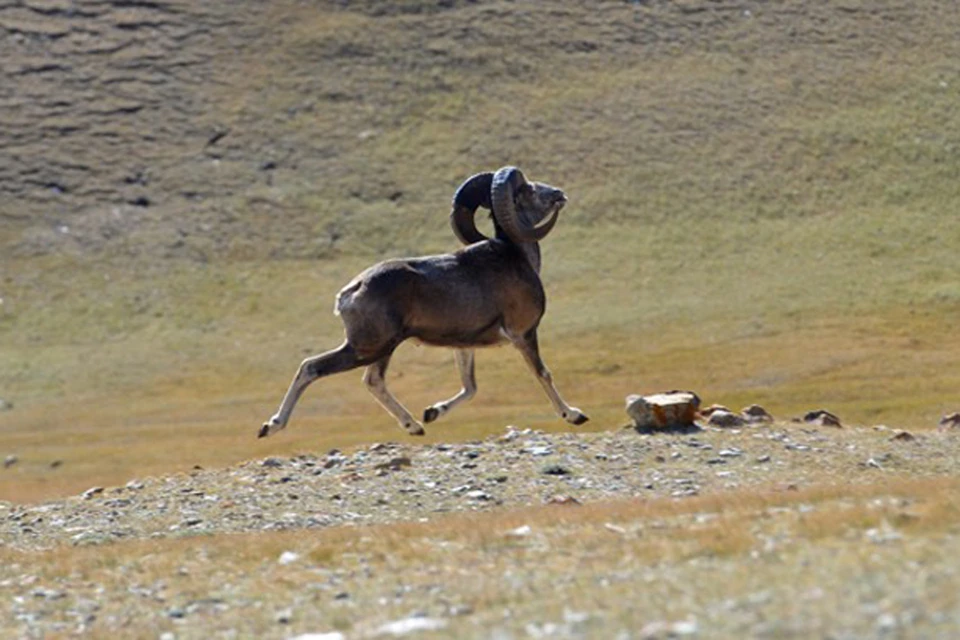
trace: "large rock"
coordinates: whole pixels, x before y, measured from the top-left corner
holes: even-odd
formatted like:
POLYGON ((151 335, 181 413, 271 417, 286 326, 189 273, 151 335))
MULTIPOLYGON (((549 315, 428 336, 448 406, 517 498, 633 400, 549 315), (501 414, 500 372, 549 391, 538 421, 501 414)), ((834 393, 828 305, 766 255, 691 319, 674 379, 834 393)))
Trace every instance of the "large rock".
POLYGON ((700 403, 700 399, 695 393, 683 391, 673 391, 649 396, 631 395, 626 397, 626 412, 633 421, 636 428, 641 429, 659 429, 694 426, 694 422, 700 403))

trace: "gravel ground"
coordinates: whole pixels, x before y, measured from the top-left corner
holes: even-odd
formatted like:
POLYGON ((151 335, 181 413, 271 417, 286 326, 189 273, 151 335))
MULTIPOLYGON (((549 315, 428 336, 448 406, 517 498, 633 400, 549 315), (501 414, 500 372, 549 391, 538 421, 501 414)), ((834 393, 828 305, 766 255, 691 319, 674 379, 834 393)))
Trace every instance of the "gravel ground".
MULTIPOLYGON (((727 508, 741 509, 758 490, 790 495, 825 486, 850 486, 850 500, 840 493, 843 510, 857 506, 855 487, 914 479, 947 477, 956 470, 957 440, 948 433, 902 434, 884 427, 842 429, 781 424, 733 429, 707 428, 694 433, 639 434, 632 429, 590 434, 553 434, 508 428, 502 436, 478 442, 428 445, 385 443, 354 451, 254 460, 224 469, 133 480, 121 487, 93 487, 82 495, 35 505, 0 504, 0 602, 5 612, 0 634, 6 638, 75 635, 176 638, 291 637, 323 631, 332 639, 431 634, 447 637, 771 637, 950 637, 960 626, 957 614, 954 515, 941 516, 931 533, 903 536, 894 525, 853 524, 854 534, 818 533, 818 526, 830 528, 837 500, 763 507, 746 517, 747 543, 726 528, 722 506, 703 506, 698 500, 731 495, 727 508), (676 504, 677 513, 569 518, 549 514, 588 514, 591 508, 626 499, 629 504, 676 504), (395 524, 414 528, 393 538, 395 524), (474 511, 479 519, 456 523, 474 511)), ((864 501, 867 510, 881 509, 896 523, 913 519, 918 500, 884 497, 864 501)))
POLYGON ((415 520, 441 513, 519 507, 568 496, 583 502, 625 498, 686 497, 711 492, 770 487, 775 482, 794 489, 815 483, 874 482, 881 474, 940 475, 956 470, 956 440, 929 434, 904 442, 893 438, 894 432, 882 427, 860 430, 790 427, 723 430, 711 429, 692 434, 639 435, 632 429, 596 434, 556 434, 508 429, 504 436, 479 442, 422 446, 386 442, 348 454, 333 450, 324 455, 305 454, 291 458, 267 458, 220 470, 197 469, 188 475, 135 479, 121 487, 93 487, 80 496, 39 505, 0 504, 0 534, 4 545, 19 549, 37 549, 59 544, 93 544, 133 538, 180 536, 190 533, 269 531, 415 520))

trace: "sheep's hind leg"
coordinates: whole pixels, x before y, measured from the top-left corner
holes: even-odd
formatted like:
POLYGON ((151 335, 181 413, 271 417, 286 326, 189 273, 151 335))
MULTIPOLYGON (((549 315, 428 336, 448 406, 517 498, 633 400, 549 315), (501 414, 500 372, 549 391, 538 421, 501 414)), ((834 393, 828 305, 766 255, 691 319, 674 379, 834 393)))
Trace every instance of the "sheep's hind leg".
POLYGON ((385 383, 385 374, 390 358, 389 354, 376 362, 368 366, 363 377, 363 382, 371 393, 386 411, 396 418, 402 427, 411 435, 424 435, 424 428, 389 391, 385 383))
POLYGON ((276 414, 263 424, 257 437, 263 438, 285 428, 296 403, 306 387, 319 378, 351 369, 363 364, 353 347, 346 342, 338 348, 320 355, 305 359, 301 364, 276 414))
POLYGON ((574 425, 582 425, 590 419, 577 408, 567 405, 561 397, 553 384, 552 376, 540 357, 536 332, 533 330, 521 337, 510 336, 511 341, 522 354, 526 362, 537 378, 559 416, 566 421, 574 425))
POLYGON ((423 419, 425 423, 429 423, 444 415, 460 404, 469 400, 475 395, 477 388, 475 378, 474 351, 469 349, 455 349, 455 358, 462 381, 462 389, 454 396, 444 401, 435 404, 427 408, 424 412, 423 419))

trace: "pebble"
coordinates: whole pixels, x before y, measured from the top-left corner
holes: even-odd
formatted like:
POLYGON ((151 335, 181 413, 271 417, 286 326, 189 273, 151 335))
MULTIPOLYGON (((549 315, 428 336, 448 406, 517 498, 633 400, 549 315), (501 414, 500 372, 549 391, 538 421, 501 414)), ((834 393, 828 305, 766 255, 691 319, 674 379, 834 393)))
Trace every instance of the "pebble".
POLYGON ((10 454, 6 456, 3 464, 4 468, 8 468, 16 464, 19 460, 18 456, 10 454))
POLYGON ((398 620, 384 624, 375 631, 375 635, 388 635, 399 636, 406 635, 410 633, 428 631, 438 631, 443 629, 448 626, 448 621, 443 619, 424 617, 409 617, 409 618, 398 620))
POLYGON ((559 464, 552 464, 544 466, 540 472, 546 475, 565 476, 571 473, 569 469, 559 464))

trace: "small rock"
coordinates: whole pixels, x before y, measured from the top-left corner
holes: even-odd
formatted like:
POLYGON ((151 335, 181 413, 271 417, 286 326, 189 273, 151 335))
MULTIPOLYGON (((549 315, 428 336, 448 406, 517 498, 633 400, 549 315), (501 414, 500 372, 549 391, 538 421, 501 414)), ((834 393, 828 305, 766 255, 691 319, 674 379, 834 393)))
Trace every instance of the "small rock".
MULTIPOLYGON (((14 406, 13 403, 7 400, 0 398, 0 411, 7 411, 12 410, 14 406)), ((0 304, 2 304, 2 299, 0 299, 0 304)))
POLYGON ((283 466, 283 462, 280 458, 271 457, 263 460, 261 464, 263 467, 274 468, 278 468, 283 466))
POLYGON ((773 416, 761 406, 757 404, 752 404, 742 409, 741 414, 747 423, 766 423, 773 422, 773 416))
POLYGON ((92 487, 82 493, 81 495, 83 499, 90 499, 95 496, 100 494, 104 491, 104 487, 92 487))
POLYGON ((577 506, 582 504, 579 500, 572 496, 564 495, 556 495, 545 500, 545 504, 565 506, 577 506))
POLYGON ((951 414, 945 415, 941 418, 938 424, 938 428, 941 430, 947 430, 960 428, 960 412, 956 412, 951 414))
POLYGON ((640 630, 639 637, 644 640, 657 640, 669 638, 674 638, 694 635, 698 633, 698 624, 694 619, 689 621, 669 622, 661 621, 650 623, 645 626, 640 630))
POLYGON ((384 624, 375 631, 375 635, 387 635, 400 636, 415 632, 430 631, 435 631, 443 629, 448 625, 448 621, 443 619, 424 617, 411 617, 384 624))
POLYGON ((300 555, 295 552, 289 551, 285 551, 280 554, 278 559, 278 563, 285 566, 293 563, 300 559, 300 555))
POLYGON ((550 464, 545 466, 541 469, 541 473, 548 475, 565 476, 571 473, 567 468, 559 464, 550 464))
POLYGON ((18 456, 10 454, 5 457, 3 465, 5 469, 11 467, 16 464, 19 460, 18 456))
POLYGON ((715 412, 720 411, 724 411, 730 413, 732 413, 730 409, 723 405, 717 404, 713 404, 709 406, 700 410, 699 412, 702 417, 707 418, 715 412))
POLYGON ((472 500, 484 501, 488 501, 492 499, 492 496, 486 492, 478 489, 466 492, 465 497, 466 497, 472 500))
POLYGON ((898 430, 889 440, 896 441, 916 441, 916 436, 910 432, 905 430, 898 430))
POLYGON ((757 457, 755 461, 757 463, 766 463, 770 461, 772 456, 768 455, 763 455, 758 457, 757 457))
POLYGON ((708 422, 711 426, 727 428, 734 427, 739 427, 745 425, 745 420, 740 415, 720 409, 714 411, 709 415, 708 422))
POLYGON ((334 631, 335 632, 317 633, 309 633, 298 635, 290 639, 292 640, 345 640, 345 637, 342 633, 334 631))
POLYGON ((553 454, 553 449, 549 446, 532 446, 534 447, 525 448, 523 451, 532 455, 540 457, 551 455, 553 454))
POLYGON ((826 410, 821 409, 808 412, 803 416, 802 421, 806 423, 820 426, 842 428, 842 425, 839 418, 834 414, 826 410))
POLYGON ((508 531, 504 534, 508 537, 517 537, 517 538, 529 536, 532 532, 532 528, 528 525, 523 525, 508 531))
POLYGON ((49 465, 50 468, 53 469, 59 468, 63 464, 63 460, 53 460, 49 465))
POLYGON ((288 608, 278 611, 275 616, 275 621, 279 624, 289 624, 293 617, 293 613, 291 609, 288 608))
POLYGON ((742 456, 743 452, 741 450, 734 448, 728 449, 723 449, 719 451, 717 455, 721 457, 737 457, 742 456))
POLYGON ((185 617, 186 613, 184 609, 176 607, 168 609, 166 613, 168 617, 176 619, 181 619, 185 617))
POLYGON ((410 458, 406 456, 393 457, 388 461, 374 465, 374 469, 378 471, 396 471, 412 466, 412 462, 410 458))

